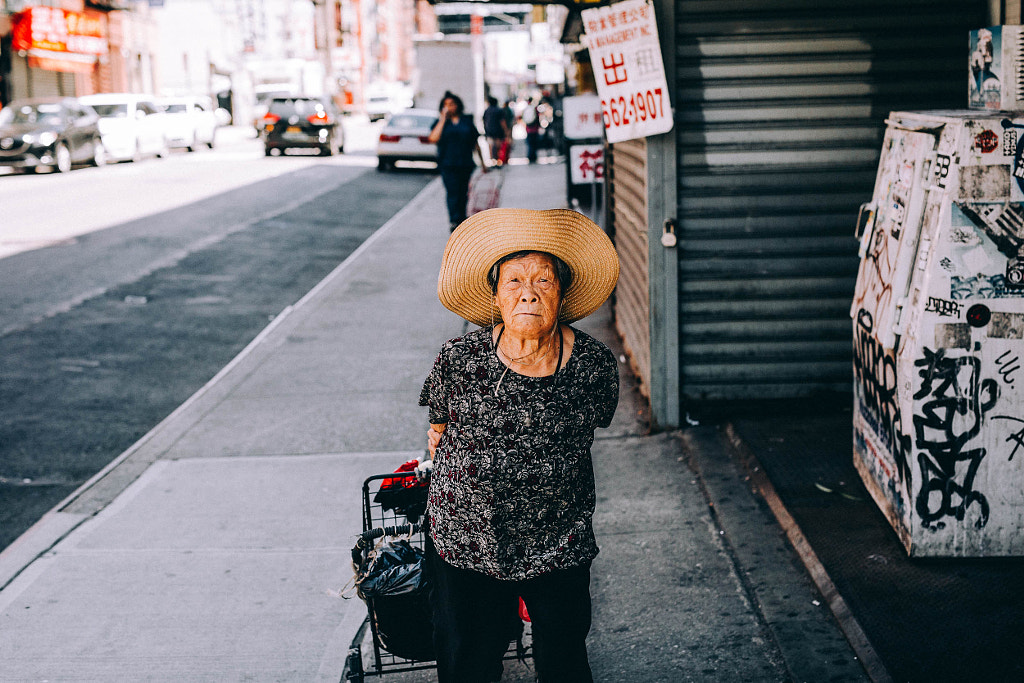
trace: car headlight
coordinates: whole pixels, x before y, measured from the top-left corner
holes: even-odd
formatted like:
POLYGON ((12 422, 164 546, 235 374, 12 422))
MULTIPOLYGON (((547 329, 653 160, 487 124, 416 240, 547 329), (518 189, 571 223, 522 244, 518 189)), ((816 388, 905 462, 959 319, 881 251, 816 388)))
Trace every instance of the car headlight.
POLYGON ((52 132, 44 132, 38 135, 38 143, 43 146, 48 146, 53 144, 57 139, 57 135, 52 132))

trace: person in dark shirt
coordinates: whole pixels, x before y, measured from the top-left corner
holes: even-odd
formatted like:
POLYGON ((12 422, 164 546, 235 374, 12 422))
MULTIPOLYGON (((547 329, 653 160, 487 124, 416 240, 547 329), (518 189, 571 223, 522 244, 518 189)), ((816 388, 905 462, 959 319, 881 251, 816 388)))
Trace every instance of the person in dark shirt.
POLYGON ((483 117, 484 133, 487 139, 492 160, 498 165, 502 165, 501 152, 501 146, 508 140, 510 131, 507 124, 505 115, 496 98, 488 97, 488 106, 484 112, 483 117))
POLYGON ((465 114, 463 101, 457 95, 446 91, 439 108, 440 114, 433 127, 428 139, 437 146, 437 162, 447 194, 447 206, 451 232, 466 218, 470 178, 475 167, 474 158, 474 149, 481 162, 482 172, 488 171, 478 144, 479 134, 471 116, 465 114))

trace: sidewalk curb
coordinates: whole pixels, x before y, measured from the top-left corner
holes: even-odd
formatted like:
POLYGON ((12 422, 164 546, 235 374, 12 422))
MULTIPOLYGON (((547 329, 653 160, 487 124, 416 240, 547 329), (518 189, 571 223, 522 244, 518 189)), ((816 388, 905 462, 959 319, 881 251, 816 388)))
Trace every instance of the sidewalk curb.
POLYGON ((724 432, 738 459, 750 478, 751 483, 764 499, 778 523, 786 535, 812 580, 827 602, 832 613, 870 679, 875 683, 894 683, 892 678, 864 631, 841 595, 800 528, 778 495, 753 451, 745 443, 731 423, 724 424, 724 432))
POLYGON ((32 564, 56 546, 84 523, 110 504, 155 462, 167 448, 159 448, 157 454, 136 458, 153 442, 173 429, 175 422, 209 395, 243 362, 250 359, 272 334, 340 275, 375 242, 392 230, 424 197, 437 192, 438 178, 431 181, 383 225, 372 234, 296 303, 286 307, 264 328, 224 367, 184 402, 127 449, 46 513, 31 527, 0 553, 0 592, 5 589, 32 564), (69 510, 73 505, 115 473, 133 467, 138 471, 129 474, 99 501, 85 510, 69 510))

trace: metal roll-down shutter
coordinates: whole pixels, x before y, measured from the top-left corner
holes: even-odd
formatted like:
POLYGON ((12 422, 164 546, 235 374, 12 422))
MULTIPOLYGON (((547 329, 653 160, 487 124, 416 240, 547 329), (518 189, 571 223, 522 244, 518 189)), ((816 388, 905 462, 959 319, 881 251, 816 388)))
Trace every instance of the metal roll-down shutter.
POLYGON ((679 161, 679 345, 682 400, 800 397, 849 390, 851 378, 851 324, 848 314, 858 262, 853 232, 859 205, 871 198, 885 118, 889 111, 966 107, 967 86, 967 31, 986 24, 986 2, 969 0, 853 0, 835 4, 810 0, 682 0, 676 3, 676 131, 679 161))

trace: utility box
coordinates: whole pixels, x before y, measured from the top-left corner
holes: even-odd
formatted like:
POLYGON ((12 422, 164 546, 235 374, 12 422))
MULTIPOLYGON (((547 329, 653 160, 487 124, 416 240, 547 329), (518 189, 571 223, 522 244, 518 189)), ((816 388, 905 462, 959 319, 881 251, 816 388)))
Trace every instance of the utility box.
POLYGON ((858 225, 861 261, 851 312, 854 342, 854 463, 872 497, 881 508, 911 556, 955 557, 1024 555, 1024 260, 1024 140, 1024 116, 1005 112, 945 111, 890 113, 871 203, 864 206, 858 225))

